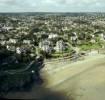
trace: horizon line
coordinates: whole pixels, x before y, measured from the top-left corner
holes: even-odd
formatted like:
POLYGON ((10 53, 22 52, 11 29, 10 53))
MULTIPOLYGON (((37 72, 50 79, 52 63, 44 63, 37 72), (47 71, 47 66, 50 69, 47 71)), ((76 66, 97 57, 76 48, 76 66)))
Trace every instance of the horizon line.
POLYGON ((14 12, 15 11, 11 12, 0 12, 1 13, 105 13, 104 11, 79 11, 75 12, 77 11, 71 12, 73 11, 69 12, 68 11, 66 12, 60 11, 58 12, 59 11, 55 12, 50 11, 52 12, 48 11, 37 11, 33 12, 29 11, 18 11, 14 12))

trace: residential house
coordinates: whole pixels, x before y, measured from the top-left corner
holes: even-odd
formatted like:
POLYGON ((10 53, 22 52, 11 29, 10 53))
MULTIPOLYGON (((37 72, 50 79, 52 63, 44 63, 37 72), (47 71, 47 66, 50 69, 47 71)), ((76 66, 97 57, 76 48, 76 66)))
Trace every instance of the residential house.
POLYGON ((77 38, 78 40, 77 32, 76 34, 75 32, 71 34, 71 38, 72 44, 77 44, 77 38))
POLYGON ((23 53, 22 52, 22 49, 19 47, 16 48, 16 53, 19 54, 23 53))
POLYGON ((48 40, 49 39, 53 39, 58 38, 58 34, 54 34, 53 33, 49 34, 48 40))
POLYGON ((4 34, 0 34, 0 40, 5 40, 6 38, 4 34))
POLYGON ((6 27, 8 26, 4 26, 3 29, 9 31, 13 29, 13 27, 8 27, 10 26, 6 27))
POLYGON ((23 44, 27 44, 30 45, 31 44, 31 40, 23 40, 23 44))
POLYGON ((90 41, 91 43, 95 43, 97 41, 95 39, 91 39, 90 41))
POLYGON ((0 44, 2 45, 6 45, 6 41, 4 40, 0 40, 0 44))
POLYGON ((11 39, 13 38, 9 39, 8 43, 12 44, 10 43, 15 44, 19 41, 16 39, 11 39))
POLYGON ((105 40, 105 36, 103 32, 99 31, 98 31, 94 33, 96 37, 97 35, 100 39, 100 40, 104 41, 105 40))

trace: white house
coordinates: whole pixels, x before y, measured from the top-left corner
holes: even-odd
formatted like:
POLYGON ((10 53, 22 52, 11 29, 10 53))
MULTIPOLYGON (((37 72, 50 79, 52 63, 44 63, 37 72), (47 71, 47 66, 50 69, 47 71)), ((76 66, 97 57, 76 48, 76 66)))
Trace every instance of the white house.
POLYGON ((16 39, 9 39, 8 43, 12 43, 15 44, 19 41, 16 39))
POLYGON ((73 32, 71 35, 71 41, 76 41, 78 38, 77 33, 73 32))
POLYGON ((103 37, 105 37, 103 33, 102 32, 99 36, 101 41, 102 40, 105 40, 105 38, 103 37))
POLYGON ((56 34, 52 34, 54 33, 50 34, 48 38, 50 39, 54 39, 58 37, 58 35, 56 34))
POLYGON ((22 51, 20 47, 17 47, 16 49, 16 53, 19 54, 21 54, 22 51))
POLYGON ((0 40, 5 40, 5 36, 2 34, 0 34, 0 40))
POLYGON ((5 40, 1 40, 0 43, 1 45, 5 45, 6 43, 6 41, 5 40))
POLYGON ((96 36, 93 34, 90 36, 93 38, 96 36))
POLYGON ((26 44, 31 44, 31 40, 23 40, 23 43, 26 44))
POLYGON ((63 31, 67 31, 68 29, 68 27, 62 27, 62 29, 63 31))
POLYGON ((95 39, 91 39, 90 41, 91 43, 95 43, 97 41, 95 39))
POLYGON ((8 30, 8 31, 13 29, 13 27, 8 27, 10 26, 6 27, 8 26, 4 26, 3 29, 8 30))
POLYGON ((75 36, 71 36, 71 41, 76 41, 77 39, 77 37, 75 36))

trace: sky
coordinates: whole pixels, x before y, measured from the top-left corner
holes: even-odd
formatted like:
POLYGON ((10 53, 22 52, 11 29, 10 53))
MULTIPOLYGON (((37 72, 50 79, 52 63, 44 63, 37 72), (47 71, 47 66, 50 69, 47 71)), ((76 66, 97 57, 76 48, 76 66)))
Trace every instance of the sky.
POLYGON ((105 0, 0 0, 0 12, 105 12, 105 0))

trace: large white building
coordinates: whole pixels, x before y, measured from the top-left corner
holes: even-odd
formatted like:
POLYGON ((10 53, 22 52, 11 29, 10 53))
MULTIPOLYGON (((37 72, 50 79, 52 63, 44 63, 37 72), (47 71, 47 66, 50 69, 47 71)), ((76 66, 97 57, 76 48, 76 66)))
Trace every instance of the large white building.
POLYGON ((66 47, 64 42, 62 41, 64 40, 59 40, 61 41, 57 41, 56 46, 54 49, 57 51, 55 52, 60 52, 64 51, 66 47))
POLYGON ((39 43, 39 48, 44 51, 48 53, 51 53, 52 49, 51 44, 51 42, 47 40, 43 41, 39 43))

